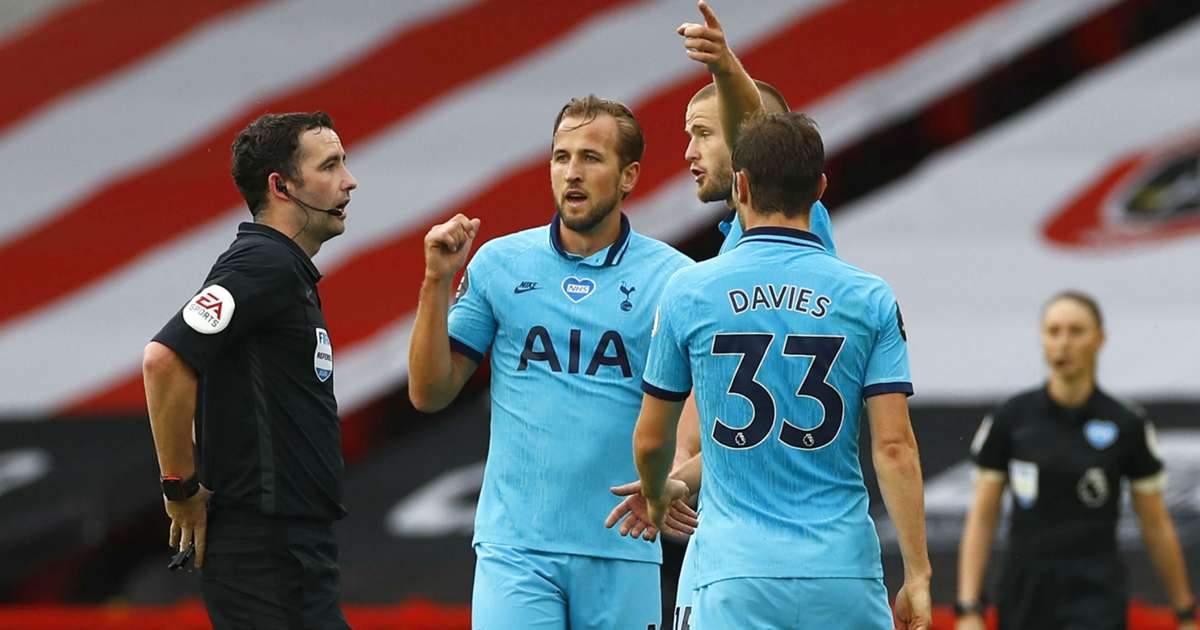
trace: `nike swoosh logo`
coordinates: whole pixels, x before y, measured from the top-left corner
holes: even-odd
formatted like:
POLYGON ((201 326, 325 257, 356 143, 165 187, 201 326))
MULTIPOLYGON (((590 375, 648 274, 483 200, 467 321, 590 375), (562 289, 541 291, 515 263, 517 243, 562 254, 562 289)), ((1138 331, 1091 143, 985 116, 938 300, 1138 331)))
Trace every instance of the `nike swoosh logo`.
POLYGON ((534 290, 541 288, 535 284, 529 285, 522 284, 514 288, 514 294, 519 294, 534 290))

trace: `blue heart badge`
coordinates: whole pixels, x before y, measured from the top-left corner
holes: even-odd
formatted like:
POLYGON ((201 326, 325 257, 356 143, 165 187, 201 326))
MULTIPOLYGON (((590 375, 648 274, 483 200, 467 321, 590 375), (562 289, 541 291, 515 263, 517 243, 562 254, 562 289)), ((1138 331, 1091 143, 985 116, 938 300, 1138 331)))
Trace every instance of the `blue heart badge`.
POLYGON ((1083 431, 1086 439, 1096 450, 1104 450, 1113 444, 1116 440, 1119 432, 1116 423, 1110 420, 1093 419, 1086 422, 1083 431))
POLYGON ((596 284, 593 280, 585 278, 578 278, 574 276, 569 276, 563 279, 562 285, 562 289, 565 295, 574 303, 578 303, 590 296, 595 290, 596 284))

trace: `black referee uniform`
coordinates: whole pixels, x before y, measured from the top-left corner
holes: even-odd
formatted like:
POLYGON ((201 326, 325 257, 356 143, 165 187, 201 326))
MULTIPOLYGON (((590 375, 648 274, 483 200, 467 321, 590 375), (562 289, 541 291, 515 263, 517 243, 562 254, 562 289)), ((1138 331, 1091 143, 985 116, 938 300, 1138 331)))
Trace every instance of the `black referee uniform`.
POLYGON ((1002 629, 1100 630, 1125 628, 1128 593, 1124 569, 1119 559, 1116 532, 1121 502, 1121 479, 1130 480, 1135 486, 1162 489, 1163 465, 1153 450, 1153 427, 1143 415, 1097 389, 1081 408, 1066 408, 1053 401, 1044 389, 1035 389, 1012 398, 983 420, 970 450, 983 475, 1006 476, 1012 507, 1007 556, 997 587, 996 601, 1002 629))
POLYGON ((202 571, 203 596, 215 628, 348 628, 338 603, 340 569, 332 522, 347 514, 341 502, 344 468, 334 388, 332 348, 316 286, 321 276, 306 253, 287 236, 265 225, 242 223, 231 247, 217 259, 201 290, 154 338, 174 351, 200 375, 196 419, 199 480, 213 492, 207 524, 207 551, 202 571))

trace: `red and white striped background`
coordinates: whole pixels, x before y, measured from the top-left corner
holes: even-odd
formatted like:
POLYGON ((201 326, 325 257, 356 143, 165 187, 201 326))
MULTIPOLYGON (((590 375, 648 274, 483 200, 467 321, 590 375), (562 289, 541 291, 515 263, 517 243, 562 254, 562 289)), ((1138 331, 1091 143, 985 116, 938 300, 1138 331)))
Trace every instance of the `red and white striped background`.
MULTIPOLYGON (((0 105, 0 161, 4 175, 0 238, 0 415, 127 412, 143 408, 139 364, 144 342, 193 292, 246 213, 228 175, 230 143, 238 130, 262 112, 324 109, 333 114, 358 180, 346 234, 327 244, 316 259, 334 344, 339 402, 350 412, 404 379, 407 338, 421 275, 421 239, 428 226, 462 209, 482 218, 484 239, 546 221, 552 210, 547 183, 546 157, 553 117, 567 98, 591 92, 629 102, 645 127, 648 147, 642 178, 627 208, 637 230, 674 240, 714 222, 720 209, 696 203, 685 166, 682 115, 686 100, 707 78, 702 67, 686 59, 673 28, 698 17, 691 0, 582 0, 554 4, 531 0, 422 0, 333 3, 316 0, 217 0, 171 4, 152 0, 63 2, 9 21, 0 31, 0 73, 8 85, 0 105)), ((714 4, 748 70, 780 87, 795 108, 810 111, 822 126, 830 153, 1110 5, 1117 0, 930 0, 898 4, 865 0, 718 1, 714 4)), ((864 251, 850 239, 872 227, 834 227, 848 253, 864 251)), ((859 225, 879 212, 849 213, 859 225)))

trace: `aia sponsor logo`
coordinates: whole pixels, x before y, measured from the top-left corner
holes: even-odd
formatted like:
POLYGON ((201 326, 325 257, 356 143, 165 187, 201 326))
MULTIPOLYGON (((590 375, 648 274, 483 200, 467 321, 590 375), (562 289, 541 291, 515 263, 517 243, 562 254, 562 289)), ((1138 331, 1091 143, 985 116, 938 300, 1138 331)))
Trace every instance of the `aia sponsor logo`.
POLYGON ((1063 207, 1043 227, 1044 236, 1056 244, 1073 248, 1106 248, 1150 242, 1200 232, 1200 134, 1193 134, 1184 141, 1165 147, 1157 147, 1119 159, 1063 207))

